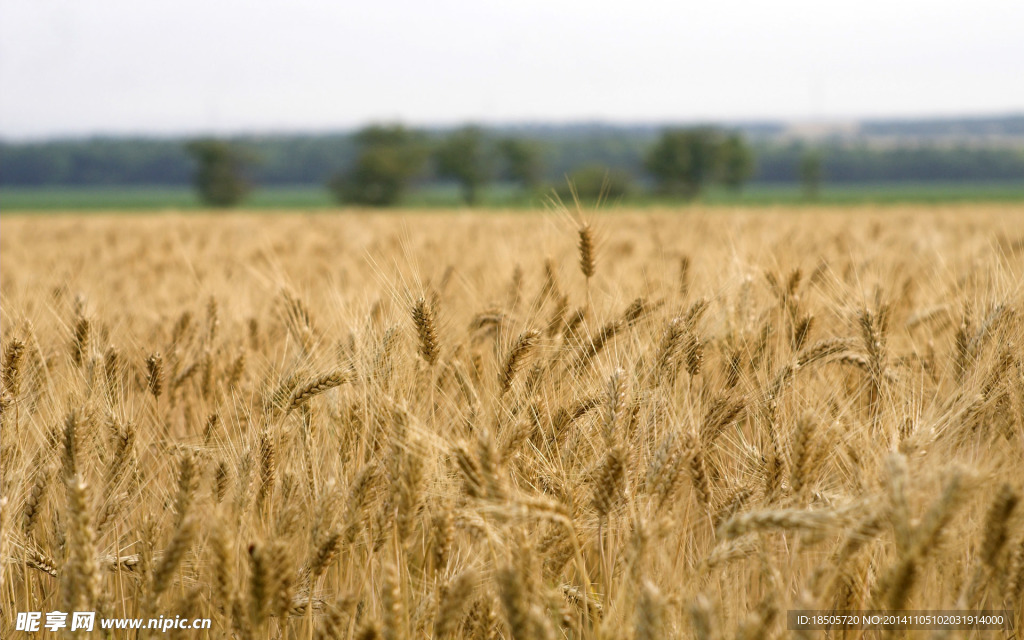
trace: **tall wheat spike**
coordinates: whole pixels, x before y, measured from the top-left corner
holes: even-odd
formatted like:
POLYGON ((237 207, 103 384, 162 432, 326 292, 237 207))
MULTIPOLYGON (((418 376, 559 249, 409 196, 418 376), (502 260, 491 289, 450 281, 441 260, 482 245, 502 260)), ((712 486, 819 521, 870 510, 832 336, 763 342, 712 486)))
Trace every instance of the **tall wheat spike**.
POLYGON ((438 359, 438 339, 432 304, 428 302, 421 296, 414 305, 412 314, 414 323, 420 340, 420 354, 427 363, 433 365, 438 359))

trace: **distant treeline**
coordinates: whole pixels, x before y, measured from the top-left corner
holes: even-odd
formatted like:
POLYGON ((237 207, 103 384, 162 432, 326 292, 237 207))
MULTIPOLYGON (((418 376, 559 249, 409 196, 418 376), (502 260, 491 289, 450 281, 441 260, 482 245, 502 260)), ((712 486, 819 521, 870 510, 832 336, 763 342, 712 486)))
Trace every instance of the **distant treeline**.
MULTIPOLYGON (((824 180, 831 183, 1024 180, 1024 148, 1001 145, 922 143, 887 145, 836 139, 818 143, 782 141, 771 125, 751 125, 739 129, 752 149, 756 164, 751 181, 757 183, 794 183, 800 181, 800 161, 812 148, 821 159, 824 180)), ((186 149, 186 139, 93 138, 81 140, 34 143, 0 143, 0 186, 127 186, 192 184, 196 164, 186 149)), ((485 129, 487 135, 533 141, 538 149, 541 178, 550 183, 564 182, 565 176, 584 166, 601 166, 622 171, 639 180, 644 180, 644 158, 658 138, 659 129, 648 126, 548 126, 516 128, 512 127, 485 129)), ((251 158, 248 178, 256 185, 323 185, 336 173, 351 167, 359 150, 352 134, 236 136, 229 141, 251 158)), ((877 134, 919 134, 935 132, 926 125, 876 123, 862 129, 877 134)), ((438 140, 447 132, 433 130, 424 133, 438 140)), ((419 179, 427 182, 440 180, 429 172, 419 179)))
POLYGON ((861 123, 859 130, 861 135, 876 136, 951 138, 968 136, 977 138, 984 137, 1024 137, 1024 116, 986 117, 880 120, 871 120, 861 123))

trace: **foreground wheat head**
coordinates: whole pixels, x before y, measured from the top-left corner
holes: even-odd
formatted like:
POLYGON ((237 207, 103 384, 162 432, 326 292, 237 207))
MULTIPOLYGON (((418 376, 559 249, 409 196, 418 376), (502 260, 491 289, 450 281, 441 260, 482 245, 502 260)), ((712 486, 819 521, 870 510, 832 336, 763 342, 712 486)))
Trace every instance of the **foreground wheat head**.
POLYGON ((535 215, 370 217, 88 218, 4 219, 2 238, 2 481, 0 637, 12 637, 17 611, 94 610, 103 616, 212 618, 211 638, 781 638, 787 608, 1021 609, 1024 590, 1024 520, 1019 505, 1024 477, 1024 297, 1024 211, 994 207, 968 210, 657 212, 596 216, 582 228, 535 215))

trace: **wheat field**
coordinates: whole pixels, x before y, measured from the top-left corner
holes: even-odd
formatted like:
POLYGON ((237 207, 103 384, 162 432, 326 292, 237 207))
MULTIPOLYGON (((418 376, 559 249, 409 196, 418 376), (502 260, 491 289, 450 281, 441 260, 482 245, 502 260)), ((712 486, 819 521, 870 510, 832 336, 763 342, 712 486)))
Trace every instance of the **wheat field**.
POLYGON ((1019 626, 1024 590, 1024 381, 1022 297, 1024 278, 1024 209, 1017 205, 598 212, 569 209, 532 213, 276 214, 2 217, 0 239, 3 358, 0 637, 13 637, 16 611, 96 611, 101 616, 211 618, 209 631, 177 631, 179 638, 743 639, 788 637, 788 609, 1015 609, 1019 626))

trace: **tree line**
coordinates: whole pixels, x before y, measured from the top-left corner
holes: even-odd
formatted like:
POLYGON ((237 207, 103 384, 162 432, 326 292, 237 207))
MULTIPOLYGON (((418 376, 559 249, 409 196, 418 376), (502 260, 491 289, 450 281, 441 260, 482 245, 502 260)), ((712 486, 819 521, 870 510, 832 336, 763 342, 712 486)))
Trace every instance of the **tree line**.
POLYGON ((464 201, 477 202, 484 187, 495 182, 519 186, 523 193, 547 192, 554 187, 569 197, 569 183, 584 198, 598 192, 614 198, 643 189, 677 197, 696 197, 707 184, 717 183, 736 189, 747 183, 798 183, 813 178, 830 183, 1019 180, 1024 177, 1024 152, 1020 148, 940 145, 880 146, 848 141, 826 141, 815 146, 760 135, 758 130, 729 130, 711 127, 655 129, 649 127, 575 126, 524 129, 467 127, 451 131, 419 130, 390 125, 369 127, 350 135, 294 136, 256 136, 201 141, 120 139, 95 139, 26 144, 0 143, 0 186, 170 186, 205 180, 229 166, 243 196, 247 185, 326 185, 341 202, 384 205, 398 201, 413 187, 441 182, 458 185, 464 201), (199 166, 208 166, 205 178, 196 174, 199 166))
MULTIPOLYGON (((537 144, 524 139, 490 137, 479 127, 465 126, 432 143, 422 133, 399 125, 366 127, 355 135, 356 155, 349 167, 334 174, 326 184, 339 203, 366 206, 391 206, 399 203, 412 181, 424 174, 429 162, 437 177, 457 184, 464 204, 477 205, 482 189, 499 177, 520 187, 524 193, 536 193, 542 182, 541 154, 537 144)), ((666 129, 644 157, 643 167, 658 194, 695 199, 708 184, 717 182, 738 191, 754 172, 754 156, 742 136, 710 127, 666 129)), ((194 183, 204 203, 230 207, 245 196, 244 153, 226 142, 213 140, 191 142, 186 148, 198 164, 194 183)), ((631 179, 623 172, 589 164, 567 175, 564 187, 556 189, 560 196, 576 199, 619 198, 629 193, 631 179)))

